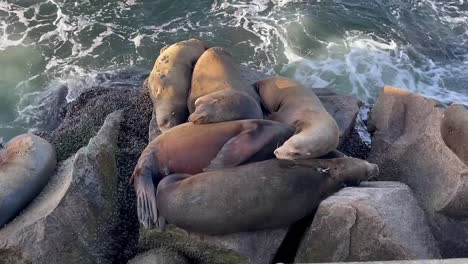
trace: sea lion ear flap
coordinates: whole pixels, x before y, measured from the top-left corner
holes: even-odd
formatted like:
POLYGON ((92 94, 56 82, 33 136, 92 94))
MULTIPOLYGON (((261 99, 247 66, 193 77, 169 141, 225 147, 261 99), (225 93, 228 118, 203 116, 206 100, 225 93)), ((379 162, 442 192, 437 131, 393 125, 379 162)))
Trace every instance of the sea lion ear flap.
POLYGON ((228 141, 222 148, 208 166, 202 171, 209 171, 218 170, 224 168, 230 168, 238 166, 247 160, 259 151, 266 145, 278 136, 279 131, 273 127, 266 124, 251 122, 253 123, 248 123, 242 132, 228 141))

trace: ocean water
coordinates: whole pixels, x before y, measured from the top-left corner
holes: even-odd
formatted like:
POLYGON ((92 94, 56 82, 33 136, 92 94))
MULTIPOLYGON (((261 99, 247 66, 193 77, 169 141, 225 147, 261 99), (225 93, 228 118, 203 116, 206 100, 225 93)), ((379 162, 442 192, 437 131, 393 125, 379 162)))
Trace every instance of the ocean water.
POLYGON ((203 40, 211 46, 222 46, 228 48, 240 63, 271 74, 291 77, 311 87, 332 87, 344 94, 354 94, 371 105, 383 85, 395 85, 449 103, 454 101, 468 103, 468 0, 253 0, 247 1, 225 0, 111 0, 107 1, 91 0, 72 1, 68 0, 0 0, 0 137, 6 140, 17 134, 44 126, 47 121, 48 106, 55 92, 65 85, 69 88, 67 100, 71 101, 88 88, 98 86, 115 86, 114 78, 121 72, 149 72, 162 46, 193 37, 203 40))

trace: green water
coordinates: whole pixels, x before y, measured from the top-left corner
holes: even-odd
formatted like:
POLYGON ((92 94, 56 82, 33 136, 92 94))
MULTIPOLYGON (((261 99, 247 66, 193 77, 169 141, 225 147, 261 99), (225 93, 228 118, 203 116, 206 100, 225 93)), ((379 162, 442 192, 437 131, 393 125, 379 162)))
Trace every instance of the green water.
POLYGON ((288 76, 313 87, 331 87, 347 94, 353 94, 371 104, 384 84, 399 86, 447 102, 455 101, 468 102, 468 2, 449 0, 405 1, 401 0, 333 1, 142 1, 135 0, 119 1, 0 0, 0 137, 6 139, 34 128, 42 128, 48 114, 47 99, 57 87, 64 85, 69 88, 68 100, 73 100, 83 91, 93 86, 112 86, 111 73, 126 71, 149 72, 161 46, 194 37, 203 40, 211 46, 223 46, 229 49, 239 62, 268 73, 288 76))

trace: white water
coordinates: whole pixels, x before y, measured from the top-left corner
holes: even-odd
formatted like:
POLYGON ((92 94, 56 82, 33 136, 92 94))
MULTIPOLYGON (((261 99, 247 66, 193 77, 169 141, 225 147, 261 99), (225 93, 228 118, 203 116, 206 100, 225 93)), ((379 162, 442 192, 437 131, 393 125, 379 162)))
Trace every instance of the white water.
POLYGON ((120 70, 137 69, 150 70, 160 48, 164 45, 192 37, 203 39, 210 44, 227 47, 240 62, 271 74, 289 76, 309 86, 334 88, 343 93, 359 96, 363 101, 372 103, 384 85, 398 86, 448 103, 456 101, 468 104, 468 2, 464 0, 362 1, 354 0, 316 1, 261 0, 239 1, 152 1, 134 0, 92 3, 88 1, 73 2, 60 0, 26 1, 0 0, 0 67, 4 69, 0 74, 0 103, 11 105, 0 109, 0 135, 8 138, 17 132, 39 126, 47 108, 47 95, 64 84, 70 89, 66 99, 71 101, 85 90, 97 86, 111 86, 115 83, 107 77, 120 70))

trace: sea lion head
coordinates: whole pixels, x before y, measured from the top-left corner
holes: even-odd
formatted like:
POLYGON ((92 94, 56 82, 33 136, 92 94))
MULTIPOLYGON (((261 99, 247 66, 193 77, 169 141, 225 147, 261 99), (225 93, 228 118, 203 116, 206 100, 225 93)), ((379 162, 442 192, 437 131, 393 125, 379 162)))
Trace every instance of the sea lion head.
POLYGON ((248 94, 244 92, 231 89, 227 89, 219 91, 200 97, 194 102, 195 110, 189 117, 189 121, 196 124, 204 124, 245 119, 263 119, 263 113, 259 104, 248 94))
POLYGON ((285 143, 274 151, 275 156, 279 159, 292 160, 300 160, 316 158, 322 155, 317 153, 317 150, 322 148, 320 146, 321 142, 316 142, 319 144, 310 144, 311 142, 307 139, 305 135, 301 134, 296 134, 285 142, 285 143))
POLYGON ((378 165, 357 158, 346 157, 344 158, 331 159, 334 161, 330 173, 334 177, 347 184, 354 184, 376 177, 379 173, 379 169, 378 165))
POLYGON ((339 128, 334 119, 327 113, 313 111, 313 112, 305 112, 306 117, 300 117, 303 113, 298 113, 300 118, 293 116, 289 118, 298 120, 293 123, 297 133, 289 139, 280 147, 274 151, 275 156, 279 159, 297 160, 318 158, 332 151, 337 148, 339 141, 339 128), (312 122, 308 120, 304 122, 304 119, 312 119, 312 122))
POLYGON ((198 124, 204 124, 213 123, 232 120, 236 111, 236 110, 232 108, 239 104, 239 99, 237 95, 231 91, 223 91, 225 90, 203 96, 199 98, 195 101, 195 111, 189 116, 188 120, 193 123, 198 124))
POLYGON ((197 124, 205 124, 217 122, 215 117, 218 116, 220 108, 219 106, 220 99, 218 98, 212 99, 207 96, 199 97, 195 102, 195 111, 189 116, 188 121, 197 124))
POLYGON ((168 130, 173 127, 186 122, 188 114, 187 104, 179 104, 173 101, 167 100, 159 100, 155 106, 157 123, 162 133, 168 130))

